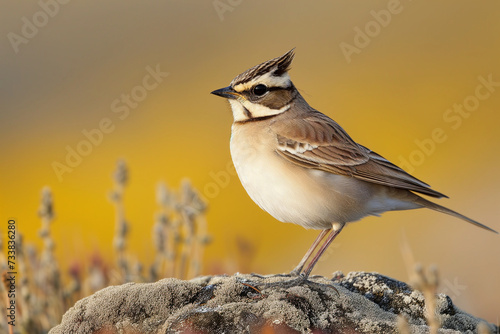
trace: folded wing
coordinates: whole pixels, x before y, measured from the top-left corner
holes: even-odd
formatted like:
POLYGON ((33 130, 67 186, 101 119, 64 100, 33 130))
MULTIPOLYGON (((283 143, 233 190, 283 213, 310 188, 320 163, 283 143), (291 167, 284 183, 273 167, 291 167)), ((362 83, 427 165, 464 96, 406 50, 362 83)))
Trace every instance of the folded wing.
POLYGON ((363 146, 356 143, 349 136, 337 123, 325 115, 315 111, 294 118, 277 122, 271 124, 271 128, 276 133, 279 146, 276 152, 291 162, 306 168, 316 169, 328 172, 357 178, 364 181, 397 188, 405 189, 430 196, 439 198, 447 196, 431 189, 429 185, 417 179, 376 153, 363 146))

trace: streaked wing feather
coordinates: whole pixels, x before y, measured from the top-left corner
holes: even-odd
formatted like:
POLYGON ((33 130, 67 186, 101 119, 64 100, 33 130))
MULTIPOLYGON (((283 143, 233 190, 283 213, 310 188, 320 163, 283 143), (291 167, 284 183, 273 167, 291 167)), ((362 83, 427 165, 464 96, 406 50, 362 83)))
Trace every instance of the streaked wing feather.
POLYGON ((331 173, 355 177, 365 181, 392 187, 405 189, 440 198, 446 196, 429 188, 430 186, 414 177, 376 153, 353 141, 345 131, 334 121, 319 112, 308 113, 305 117, 291 119, 271 124, 271 127, 277 135, 279 147, 277 151, 280 155, 291 162, 303 167, 321 170, 331 173))

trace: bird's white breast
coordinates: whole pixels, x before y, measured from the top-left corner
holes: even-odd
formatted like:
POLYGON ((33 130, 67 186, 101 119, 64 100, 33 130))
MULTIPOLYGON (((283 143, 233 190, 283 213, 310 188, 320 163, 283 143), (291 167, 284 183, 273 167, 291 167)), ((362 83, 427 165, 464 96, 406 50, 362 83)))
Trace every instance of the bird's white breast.
POLYGON ((279 221, 295 223, 307 228, 320 229, 330 228, 333 222, 347 223, 358 220, 368 215, 376 215, 389 210, 397 210, 415 208, 407 203, 392 199, 391 195, 387 194, 387 188, 361 181, 355 178, 297 166, 276 153, 276 135, 259 122, 250 122, 233 125, 230 148, 234 165, 243 186, 253 201, 279 221))
POLYGON ((307 169, 294 165, 283 158, 276 153, 275 135, 263 129, 258 129, 258 122, 233 127, 231 142, 231 155, 238 175, 243 186, 253 201, 275 218, 283 222, 289 222, 301 225, 307 228, 323 229, 330 228, 333 222, 358 220, 363 216, 353 217, 340 207, 347 204, 350 199, 343 194, 334 190, 337 183, 340 188, 345 177, 307 169))

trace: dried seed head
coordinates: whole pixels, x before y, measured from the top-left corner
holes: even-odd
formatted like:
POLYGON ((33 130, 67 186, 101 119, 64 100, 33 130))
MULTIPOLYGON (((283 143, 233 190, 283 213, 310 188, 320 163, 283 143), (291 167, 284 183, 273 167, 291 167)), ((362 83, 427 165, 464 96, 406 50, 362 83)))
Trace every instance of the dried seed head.
POLYGON ((46 219, 50 222, 52 220, 54 216, 53 205, 52 193, 49 187, 47 186, 46 186, 42 189, 41 194, 41 203, 38 212, 39 216, 46 219))
POLYGON ((165 250, 166 239, 165 237, 164 228, 162 224, 158 222, 154 224, 153 229, 153 241, 157 250, 157 251, 162 252, 165 250))
POLYGON ((113 176, 116 183, 120 185, 125 186, 127 182, 129 177, 128 173, 128 169, 126 164, 124 160, 118 160, 117 163, 116 169, 113 176))
POLYGON ((123 220, 118 221, 116 226, 115 233, 118 236, 125 238, 128 234, 130 230, 130 225, 125 219, 121 219, 123 220))
POLYGON ((438 271, 436 265, 431 265, 429 268, 427 277, 428 281, 428 284, 434 288, 435 290, 439 284, 439 280, 438 271))
POLYGON ((45 238, 49 236, 50 234, 50 230, 45 226, 41 228, 38 233, 40 238, 44 239, 45 238))
POLYGON ((397 326, 399 333, 404 334, 409 334, 411 333, 407 318, 407 316, 406 315, 402 315, 400 314, 397 319, 397 326))
POLYGON ((211 243, 213 239, 212 236, 208 235, 206 235, 200 238, 200 242, 204 245, 207 245, 211 243))
POLYGON ((192 210, 196 211, 196 214, 199 214, 206 210, 207 206, 206 204, 199 195, 196 189, 193 187, 188 179, 183 179, 181 186, 181 202, 183 206, 189 206, 192 210))
POLYGON ((117 236, 119 237, 115 237, 113 241, 113 245, 116 250, 121 251, 124 249, 125 245, 125 241, 123 237, 117 236))
POLYGON ((170 205, 174 202, 173 198, 173 194, 171 193, 165 184, 165 183, 161 182, 157 184, 156 193, 156 199, 159 206, 161 206, 165 207, 170 205))
POLYGON ((119 202, 120 198, 121 200, 121 195, 116 191, 110 191, 108 197, 109 195, 109 200, 113 202, 119 202))
POLYGON ((480 334, 491 334, 492 332, 490 328, 487 323, 483 322, 480 322, 477 327, 477 333, 480 334))
POLYGON ((162 212, 161 212, 156 215, 156 220, 161 226, 165 227, 169 226, 170 221, 166 214, 162 212))
POLYGON ((414 265, 414 274, 412 278, 411 279, 411 285, 416 289, 421 291, 426 284, 422 265, 418 263, 414 265))
POLYGON ((46 238, 44 241, 44 245, 46 250, 50 251, 54 250, 55 246, 55 244, 53 240, 49 238, 46 238))

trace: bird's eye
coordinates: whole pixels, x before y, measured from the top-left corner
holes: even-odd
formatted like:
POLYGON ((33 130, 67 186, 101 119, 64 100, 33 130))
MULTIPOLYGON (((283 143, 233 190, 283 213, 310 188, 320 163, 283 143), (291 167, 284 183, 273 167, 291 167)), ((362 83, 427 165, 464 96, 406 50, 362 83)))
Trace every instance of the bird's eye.
POLYGON ((268 90, 268 87, 266 85, 262 84, 257 84, 253 89, 253 93, 257 96, 261 96, 265 94, 268 90))

